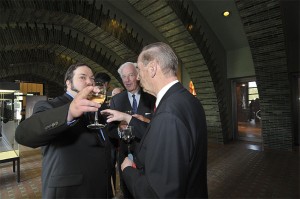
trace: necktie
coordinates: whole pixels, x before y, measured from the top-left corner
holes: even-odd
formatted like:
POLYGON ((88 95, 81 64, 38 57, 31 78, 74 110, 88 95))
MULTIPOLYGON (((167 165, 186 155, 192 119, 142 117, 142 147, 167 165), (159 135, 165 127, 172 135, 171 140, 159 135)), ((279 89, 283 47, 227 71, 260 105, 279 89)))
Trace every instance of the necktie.
POLYGON ((132 106, 132 110, 133 114, 136 114, 137 112, 137 102, 135 98, 135 95, 132 95, 133 101, 132 106))
POLYGON ((100 129, 100 135, 105 142, 105 137, 103 133, 102 129, 100 129))

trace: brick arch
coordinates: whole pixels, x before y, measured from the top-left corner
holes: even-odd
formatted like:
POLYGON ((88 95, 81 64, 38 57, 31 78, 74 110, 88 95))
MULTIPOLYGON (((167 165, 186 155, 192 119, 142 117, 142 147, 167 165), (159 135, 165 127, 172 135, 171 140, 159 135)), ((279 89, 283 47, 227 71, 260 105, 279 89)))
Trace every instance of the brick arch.
MULTIPOLYGON (((57 30, 53 31, 58 35, 60 35, 57 42, 57 37, 50 37, 46 35, 49 31, 47 28, 37 29, 32 29, 28 27, 17 27, 4 30, 0 30, 1 35, 8 35, 5 40, 2 44, 4 49, 6 48, 15 51, 18 49, 29 50, 31 57, 36 57, 41 58, 41 56, 36 56, 34 49, 46 50, 48 53, 52 53, 56 54, 56 59, 60 59, 62 63, 65 59, 69 59, 75 62, 83 62, 88 64, 94 71, 99 72, 108 72, 112 77, 112 83, 118 85, 120 81, 119 76, 116 70, 117 66, 114 61, 112 61, 111 57, 101 51, 101 48, 98 52, 96 46, 92 46, 87 44, 83 41, 77 41, 77 37, 73 38, 70 34, 66 34, 57 30), (39 35, 34 33, 39 30, 39 35), (60 39, 65 41, 60 43, 60 39), (20 34, 25 32, 27 34, 20 34), (27 35, 31 35, 30 37, 27 35)), ((62 73, 66 72, 67 66, 66 66, 61 69, 63 69, 62 73)), ((58 84, 61 82, 57 82, 58 84)))
MULTIPOLYGON (((41 74, 38 76, 44 76, 46 80, 47 80, 58 85, 63 85, 64 72, 64 68, 66 68, 66 65, 71 63, 66 61, 62 62, 55 53, 47 50, 35 49, 28 50, 28 49, 23 50, 17 49, 19 50, 0 51, 1 61, 0 59, 2 73, 1 74, 1 78, 4 79, 8 77, 24 75, 25 74, 41 74)), ((21 76, 21 80, 27 76, 21 76)))
POLYGON ((223 87, 219 88, 220 84, 216 85, 213 81, 211 74, 213 70, 217 76, 219 76, 218 71, 214 71, 217 67, 213 61, 212 55, 208 46, 203 44, 205 43, 205 39, 201 33, 197 39, 193 33, 189 32, 187 28, 187 23, 186 19, 191 23, 189 14, 182 5, 184 5, 176 1, 159 1, 155 3, 148 1, 131 0, 130 2, 137 11, 148 19, 156 28, 160 32, 176 53, 182 64, 187 70, 193 82, 198 94, 198 98, 203 105, 207 116, 208 133, 208 137, 216 142, 223 143, 225 142, 225 138, 224 134, 226 134, 228 130, 227 128, 228 124, 226 118, 227 117, 224 104, 223 87), (181 19, 180 15, 182 12, 185 19, 181 19), (214 92, 216 87, 219 93, 214 92), (202 47, 198 47, 200 43, 202 47), (219 114, 223 114, 222 118, 219 114))
POLYGON ((73 59, 76 57, 83 59, 87 57, 96 62, 92 66, 96 71, 97 63, 107 70, 112 72, 115 67, 116 69, 115 60, 112 60, 111 56, 106 53, 105 49, 99 48, 96 46, 92 46, 90 42, 88 44, 83 37, 80 41, 77 34, 73 35, 71 29, 67 34, 63 29, 59 30, 55 29, 56 28, 49 29, 49 27, 38 27, 32 28, 28 25, 24 27, 20 26, 12 27, 5 29, 1 29, 0 32, 1 33, 3 42, 1 42, 3 49, 10 49, 16 47, 19 49, 36 48, 41 49, 39 48, 51 49, 58 52, 65 52, 68 48, 69 52, 65 53, 68 56, 73 59))
MULTIPOLYGON (((112 28, 110 22, 112 19, 109 12, 105 13, 102 11, 103 5, 99 8, 95 4, 95 2, 83 1, 82 2, 74 1, 55 2, 53 5, 42 1, 34 0, 29 3, 25 3, 21 1, 14 1, 9 4, 0 5, 6 9, 1 14, 0 22, 2 31, 8 31, 7 37, 12 36, 14 39, 23 36, 24 41, 28 41, 29 47, 33 41, 40 47, 49 41, 61 48, 59 45, 66 47, 69 52, 73 50, 75 53, 69 57, 82 57, 83 60, 91 59, 91 66, 97 72, 103 72, 108 71, 112 76, 112 85, 119 86, 121 81, 116 69, 120 64, 126 61, 136 61, 137 53, 141 48, 143 39, 138 39, 138 34, 134 35, 133 30, 129 31, 127 25, 121 22, 122 20, 118 22, 118 31, 115 31, 116 27, 112 28), (11 34, 11 29, 17 29, 22 30, 15 34, 11 34), (40 40, 44 41, 38 44, 40 40)), ((65 51, 65 49, 58 49, 58 51, 65 51)), ((1 41, 7 41, 4 37, 1 41)))
MULTIPOLYGON (((18 48, 16 49, 12 49, 9 51, 0 51, 0 56, 1 58, 0 63, 1 65, 0 72, 1 80, 14 81, 13 76, 19 80, 24 81, 29 81, 27 75, 32 75, 44 78, 44 81, 39 81, 45 84, 49 83, 50 84, 49 88, 55 88, 55 85, 59 85, 58 88, 61 87, 63 90, 64 80, 64 75, 68 67, 72 64, 80 61, 76 60, 63 58, 63 57, 67 57, 66 51, 60 53, 59 55, 57 51, 53 51, 50 49, 45 48, 35 49, 37 48, 29 49, 22 49, 18 48)), ((56 96, 53 94, 57 93, 55 89, 45 90, 49 96, 56 96)), ((112 83, 114 82, 112 79, 112 83)))
MULTIPOLYGON (((175 1, 168 1, 169 4, 175 12, 179 19, 180 19, 201 53, 203 60, 200 64, 195 67, 193 64, 186 67, 193 82, 197 92, 205 96, 205 102, 201 102, 207 107, 206 115, 209 117, 208 124, 210 124, 210 133, 214 134, 213 138, 214 138, 220 143, 228 142, 229 133, 231 124, 229 118, 231 118, 227 109, 228 105, 226 89, 226 77, 223 73, 222 68, 216 61, 217 57, 214 56, 213 48, 210 45, 209 39, 205 36, 207 35, 206 31, 198 21, 198 16, 194 15, 192 10, 188 9, 193 6, 190 2, 186 1, 179 2, 175 1), (192 30, 188 27, 192 25, 192 30)), ((191 59, 193 62, 193 57, 187 57, 187 59, 191 59)))
POLYGON ((93 4, 87 1, 73 1, 55 2, 55 6, 52 6, 45 1, 33 0, 32 3, 26 3, 15 1, 10 4, 2 6, 6 8, 4 14, 1 14, 0 23, 4 24, 8 22, 28 24, 33 27, 37 24, 45 24, 45 26, 55 27, 59 29, 61 28, 73 30, 75 32, 82 33, 85 37, 93 40, 93 43, 97 42, 102 44, 110 54, 115 54, 125 60, 130 60, 134 59, 141 48, 143 39, 138 39, 138 34, 134 35, 132 30, 128 31, 127 24, 123 24, 122 21, 118 22, 118 27, 111 28, 111 19, 109 11, 105 14, 102 9, 103 5, 99 9, 93 4), (82 4, 86 4, 82 10, 82 4), (115 32, 116 28, 119 30, 115 32))

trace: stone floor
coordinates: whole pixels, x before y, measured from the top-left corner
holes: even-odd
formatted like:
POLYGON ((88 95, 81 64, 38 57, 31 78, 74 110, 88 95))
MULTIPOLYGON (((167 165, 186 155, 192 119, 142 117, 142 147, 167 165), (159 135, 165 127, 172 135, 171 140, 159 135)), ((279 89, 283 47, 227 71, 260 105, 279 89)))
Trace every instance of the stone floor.
MULTIPOLYGON (((208 151, 208 184, 209 198, 300 198, 299 185, 299 163, 300 159, 298 151, 293 152, 271 151, 261 151, 261 147, 249 142, 241 141, 225 145, 213 144, 209 144, 208 151)), ((30 150, 21 152, 21 182, 17 184, 16 176, 12 171, 12 163, 4 163, 0 164, 0 199, 35 198, 41 198, 41 182, 40 178, 41 168, 41 156, 39 150, 30 150)), ((118 186, 117 187, 117 198, 122 197, 118 186)))

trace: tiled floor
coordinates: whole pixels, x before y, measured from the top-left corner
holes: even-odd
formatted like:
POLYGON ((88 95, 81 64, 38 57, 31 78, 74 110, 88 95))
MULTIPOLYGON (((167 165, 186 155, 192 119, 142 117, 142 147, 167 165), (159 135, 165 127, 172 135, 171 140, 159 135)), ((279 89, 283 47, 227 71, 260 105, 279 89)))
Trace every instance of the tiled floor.
MULTIPOLYGON (((261 147, 244 141, 224 145, 214 144, 209 144, 208 153, 208 180, 209 198, 300 198, 299 189, 299 168, 299 152, 265 151, 260 151, 261 147)), ((40 178, 41 168, 41 156, 38 150, 21 152, 21 182, 17 184, 15 175, 12 171, 12 163, 6 163, 0 164, 0 199, 29 198, 41 198, 41 182, 40 178)), ((117 190, 118 196, 120 195, 119 190, 117 190)))
POLYGON ((241 140, 257 142, 262 142, 261 124, 260 122, 255 122, 255 121, 253 118, 251 121, 243 122, 238 122, 238 139, 241 140))
POLYGON ((41 155, 39 149, 34 149, 36 150, 32 150, 21 152, 21 182, 17 184, 16 175, 12 170, 13 166, 12 162, 4 163, 0 164, 0 199, 13 199, 26 198, 30 199, 35 198, 41 198, 41 177, 40 179, 41 171, 41 155))

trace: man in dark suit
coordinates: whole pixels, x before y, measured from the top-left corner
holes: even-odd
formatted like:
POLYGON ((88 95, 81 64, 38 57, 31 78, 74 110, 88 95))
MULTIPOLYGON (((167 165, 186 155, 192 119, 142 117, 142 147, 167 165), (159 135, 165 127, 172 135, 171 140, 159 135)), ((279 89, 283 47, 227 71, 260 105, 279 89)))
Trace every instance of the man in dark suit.
POLYGON ((42 192, 43 198, 112 198, 112 193, 110 177, 111 162, 110 157, 111 157, 110 144, 108 140, 108 136, 101 130, 94 130, 86 128, 89 122, 86 116, 88 112, 94 112, 99 109, 100 104, 88 100, 88 95, 93 91, 97 91, 97 87, 93 87, 94 83, 94 76, 91 68, 84 64, 76 64, 70 66, 65 75, 65 87, 66 93, 50 101, 41 101, 36 104, 34 108, 34 114, 29 118, 23 121, 17 128, 15 137, 17 142, 23 145, 35 148, 41 146, 43 157, 42 182, 42 192))
MULTIPOLYGON (((176 56, 169 45, 159 42, 144 47, 138 58, 138 65, 139 77, 141 85, 146 91, 156 96, 156 111, 153 116, 136 152, 137 152, 135 162, 136 168, 131 160, 126 157, 121 166, 123 178, 128 188, 135 198, 207 198, 207 131, 205 114, 202 106, 198 99, 191 94, 178 82, 176 73, 178 66, 178 61, 176 56)), ((106 111, 110 114, 107 121, 112 122, 121 119, 129 119, 114 111, 106 111)))
MULTIPOLYGON (((110 101, 110 108, 116 110, 123 112, 130 111, 133 117, 137 118, 142 119, 149 122, 151 118, 153 111, 155 101, 155 97, 147 93, 143 92, 139 85, 137 78, 137 72, 135 64, 128 61, 119 67, 118 72, 122 80, 126 90, 112 97, 110 101)), ((142 136, 141 134, 146 130, 147 123, 141 124, 143 125, 134 126, 135 139, 130 143, 130 151, 133 156, 135 156, 135 150, 136 146, 139 142, 142 136)), ((120 133, 128 124, 123 121, 119 123, 113 123, 108 126, 108 129, 111 136, 115 138, 120 139, 120 133)), ((119 154, 118 161, 120 165, 128 154, 128 144, 121 140, 120 143, 119 154)), ((132 198, 132 195, 131 195, 123 181, 122 174, 120 174, 120 186, 123 193, 124 198, 132 198)), ((133 123, 128 125, 134 125, 133 123)))

